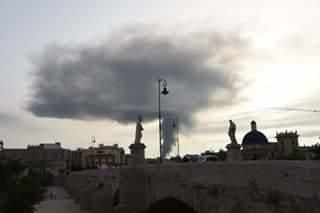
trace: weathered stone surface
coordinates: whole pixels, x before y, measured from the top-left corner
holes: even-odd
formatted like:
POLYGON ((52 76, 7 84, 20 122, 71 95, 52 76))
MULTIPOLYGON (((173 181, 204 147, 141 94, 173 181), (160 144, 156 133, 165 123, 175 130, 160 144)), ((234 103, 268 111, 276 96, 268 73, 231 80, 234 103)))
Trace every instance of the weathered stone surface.
POLYGON ((88 211, 81 210, 79 205, 74 203, 74 201, 70 197, 66 191, 61 187, 49 187, 48 186, 47 191, 44 195, 43 199, 40 203, 35 206, 35 213, 91 213, 88 211), (52 193, 56 196, 53 200, 50 194, 52 193))
POLYGON ((240 148, 241 148, 241 145, 237 144, 232 144, 232 143, 227 145, 227 161, 240 161, 242 160, 242 156, 240 148))
POLYGON ((94 193, 92 203, 92 207, 93 213, 111 213, 112 211, 112 190, 110 186, 106 185, 101 185, 101 188, 98 188, 96 192, 94 193))
POLYGON ((145 150, 146 146, 142 143, 133 143, 135 144, 131 144, 130 147, 129 146, 131 152, 129 160, 129 165, 132 166, 141 165, 145 164, 145 150))
POLYGON ((90 210, 92 209, 93 195, 97 189, 98 180, 94 179, 92 179, 90 183, 84 187, 79 191, 80 199, 80 207, 85 210, 90 210))
MULTIPOLYGON (((146 205, 146 202, 145 204, 147 194, 146 189, 146 174, 144 170, 144 167, 129 167, 121 169, 120 176, 120 203, 121 209, 125 209, 128 207, 134 212, 140 212, 144 210, 146 205)), ((118 211, 120 211, 119 209, 118 207, 118 211)))
MULTIPOLYGON (((242 161, 240 162, 189 163, 183 164, 176 164, 148 165, 122 168, 111 171, 100 172, 92 171, 73 174, 69 177, 74 181, 67 180, 66 184, 72 184, 66 187, 76 192, 76 186, 83 186, 90 178, 94 178, 110 186, 113 195, 117 189, 120 189, 120 203, 112 211, 120 213, 140 212, 147 209, 152 204, 167 197, 172 197, 181 201, 200 213, 227 213, 238 212, 253 213, 257 212, 266 213, 296 213, 300 212, 316 213, 320 212, 320 202, 319 198, 320 186, 320 166, 319 162, 297 161, 242 161)), ((102 195, 99 199, 105 200, 102 195)), ((100 190, 96 188, 95 193, 100 190)))

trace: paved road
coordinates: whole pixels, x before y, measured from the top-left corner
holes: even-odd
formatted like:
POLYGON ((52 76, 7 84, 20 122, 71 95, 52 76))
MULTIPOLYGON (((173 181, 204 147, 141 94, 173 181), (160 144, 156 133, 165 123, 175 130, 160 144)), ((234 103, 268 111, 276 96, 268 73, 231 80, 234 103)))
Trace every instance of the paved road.
POLYGON ((44 199, 41 203, 35 206, 36 210, 35 213, 90 213, 90 211, 86 211, 80 210, 80 208, 79 204, 76 204, 73 199, 69 196, 63 188, 59 187, 49 187, 46 194, 45 193, 44 199), (50 195, 52 192, 52 198, 50 195))

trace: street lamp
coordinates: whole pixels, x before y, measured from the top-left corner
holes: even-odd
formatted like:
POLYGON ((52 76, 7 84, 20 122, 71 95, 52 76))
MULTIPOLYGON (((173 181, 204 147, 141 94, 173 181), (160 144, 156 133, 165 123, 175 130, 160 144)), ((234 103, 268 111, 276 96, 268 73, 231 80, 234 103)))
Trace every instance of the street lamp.
POLYGON ((95 136, 92 136, 91 139, 91 145, 93 149, 95 142, 96 144, 96 140, 95 136))
POLYGON ((177 157, 181 158, 180 157, 180 153, 179 140, 179 127, 178 118, 176 118, 173 120, 173 124, 172 125, 174 129, 175 127, 176 133, 176 137, 177 153, 177 157))
POLYGON ((91 136, 91 166, 93 169, 94 165, 94 146, 96 142, 96 140, 95 136, 91 136))
POLYGON ((159 153, 160 151, 159 160, 160 165, 162 162, 162 131, 161 114, 161 98, 160 100, 161 94, 166 96, 169 92, 166 87, 167 85, 167 81, 165 79, 159 78, 158 81, 158 109, 159 127, 159 153), (161 85, 163 89, 161 92, 161 85))
POLYGON ((4 143, 1 139, 0 141, 0 151, 3 151, 4 147, 4 143))

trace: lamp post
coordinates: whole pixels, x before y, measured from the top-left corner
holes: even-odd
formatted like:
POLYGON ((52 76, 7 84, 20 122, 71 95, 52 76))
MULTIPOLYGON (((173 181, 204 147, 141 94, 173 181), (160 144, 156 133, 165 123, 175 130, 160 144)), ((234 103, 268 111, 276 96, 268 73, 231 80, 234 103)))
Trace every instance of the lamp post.
POLYGON ((176 136, 177 152, 177 157, 181 158, 180 157, 180 153, 179 140, 179 129, 178 118, 175 118, 173 121, 173 126, 172 124, 173 128, 177 129, 176 130, 176 136))
POLYGON ((96 140, 95 136, 92 136, 91 139, 91 145, 93 149, 95 142, 96 144, 96 140))
POLYGON ((159 128, 159 153, 160 151, 159 158, 159 162, 161 165, 162 161, 162 129, 161 112, 161 94, 163 95, 167 95, 169 92, 166 87, 167 85, 167 81, 165 79, 159 78, 158 79, 158 110, 159 128), (161 92, 161 85, 163 89, 161 92))
POLYGON ((4 147, 4 143, 1 139, 0 141, 0 151, 3 151, 4 147))
POLYGON ((91 166, 93 169, 94 165, 94 145, 96 142, 96 140, 95 136, 92 136, 91 139, 91 166))

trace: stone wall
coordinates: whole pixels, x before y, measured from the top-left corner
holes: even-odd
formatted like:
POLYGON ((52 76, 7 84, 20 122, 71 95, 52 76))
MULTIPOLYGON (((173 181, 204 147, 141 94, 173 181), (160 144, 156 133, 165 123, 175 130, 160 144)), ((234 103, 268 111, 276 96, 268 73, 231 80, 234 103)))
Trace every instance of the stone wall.
POLYGON ((200 213, 252 213, 256 212, 267 213, 296 213, 301 212, 316 213, 320 212, 320 163, 309 161, 298 162, 290 161, 244 161, 242 162, 228 162, 167 164, 148 166, 123 167, 119 169, 110 169, 73 173, 66 179, 66 186, 70 192, 80 203, 83 208, 91 209, 95 212, 103 212, 103 209, 112 209, 117 213, 143 212, 152 204, 167 197, 176 198, 200 213), (114 209, 111 201, 117 189, 120 189, 120 203, 114 209))
POLYGON ((90 170, 78 172, 74 172, 67 176, 65 182, 65 187, 71 196, 79 203, 81 208, 85 210, 92 210, 93 213, 111 212, 113 202, 113 198, 119 188, 119 180, 120 182, 119 173, 119 169, 115 169, 95 170, 90 170))
POLYGON ((181 164, 166 165, 159 167, 145 167, 147 179, 146 188, 147 193, 146 200, 146 208, 156 201, 168 197, 174 197, 184 202, 195 209, 198 212, 204 213, 215 212, 240 212, 241 207, 244 212, 294 212, 293 208, 298 212, 303 212, 302 209, 307 209, 307 212, 320 212, 320 208, 319 204, 320 198, 320 166, 319 162, 299 162, 277 161, 251 161, 249 162, 229 163, 181 164))

